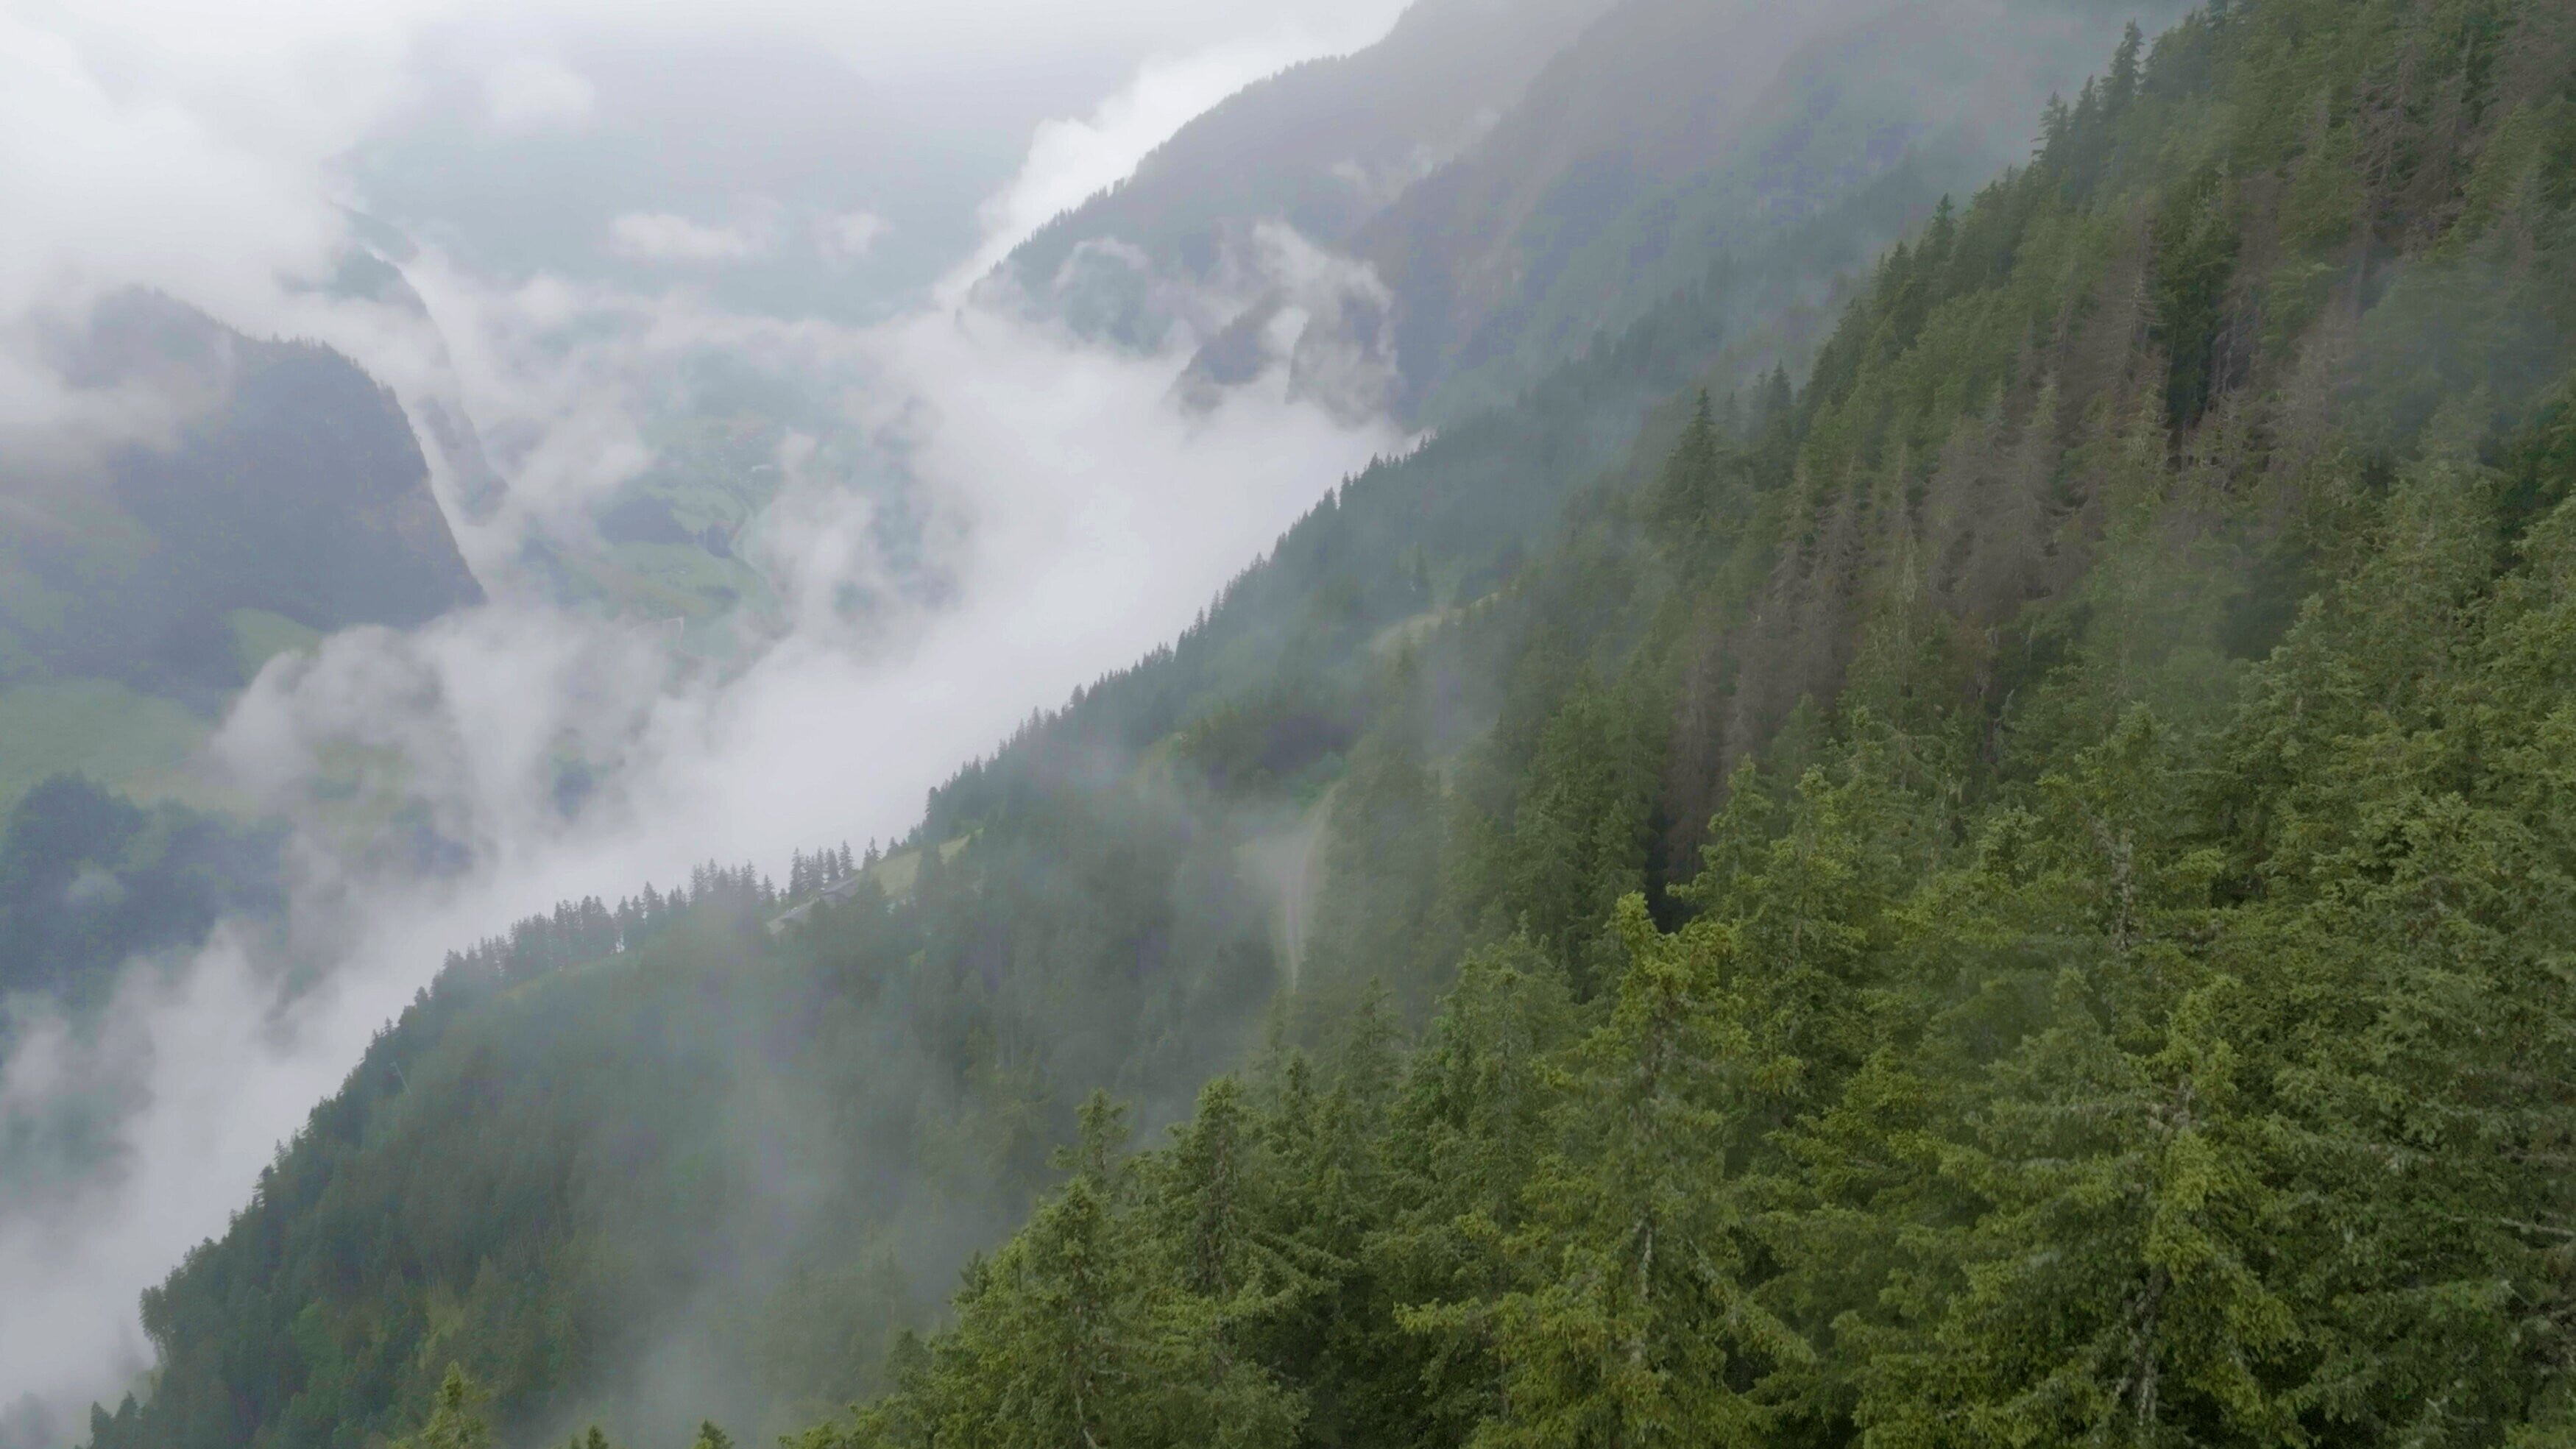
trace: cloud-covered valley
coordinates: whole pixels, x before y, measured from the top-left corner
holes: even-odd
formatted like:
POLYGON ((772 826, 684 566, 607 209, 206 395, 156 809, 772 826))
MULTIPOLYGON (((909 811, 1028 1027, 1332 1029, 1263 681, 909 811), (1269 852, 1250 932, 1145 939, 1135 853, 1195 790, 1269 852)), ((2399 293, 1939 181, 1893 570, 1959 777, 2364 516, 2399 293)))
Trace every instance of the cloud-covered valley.
POLYGON ((1372 36, 1393 8, 1365 0, 1302 7, 1138 5, 1073 26, 1055 7, 988 5, 953 21, 926 7, 619 5, 626 35, 802 37, 864 74, 891 113, 972 68, 1007 133, 962 211, 948 192, 737 196, 724 211, 627 209, 549 254, 479 246, 466 225, 409 229, 400 304, 326 287, 371 202, 352 156, 402 127, 461 67, 492 133, 518 139, 614 124, 620 91, 572 61, 610 9, 570 0, 526 11, 424 1, 350 19, 337 6, 278 4, 219 18, 191 5, 0 9, 0 202, 46 223, 0 240, 0 427, 14 437, 129 426, 62 384, 45 339, 94 299, 139 286, 165 293, 249 334, 321 338, 394 389, 423 438, 458 540, 491 600, 415 630, 356 629, 273 659, 223 718, 199 768, 245 810, 289 821, 293 906, 278 932, 220 931, 192 958, 126 974, 107 1027, 76 1025, 19 1003, 0 1075, 0 1131, 33 1141, 79 1112, 107 1151, 85 1171, 0 1200, 0 1404, 24 1401, 0 1439, 114 1393, 148 1361, 134 1299, 249 1197, 263 1163, 453 949, 567 897, 623 895, 711 858, 781 869, 790 849, 906 831, 927 790, 1039 709, 1167 639, 1285 526, 1348 473, 1402 442, 1394 428, 1292 400, 1284 377, 1197 412, 1174 406, 1189 347, 1115 354, 969 301, 973 279, 1056 209, 1115 179, 1200 107, 1284 63, 1372 36), (688 623, 565 602, 528 572, 530 548, 577 544, 607 498, 657 464, 682 382, 712 359, 794 385, 820 422, 776 429, 758 463, 760 501, 725 542, 769 594, 762 610, 688 623), (943 263, 849 282, 880 289, 869 307, 746 305, 715 279, 795 248, 851 270, 946 227, 943 263), (430 408, 469 417, 507 493, 478 510, 430 408), (974 37, 1013 32, 1013 52, 975 61, 974 37))

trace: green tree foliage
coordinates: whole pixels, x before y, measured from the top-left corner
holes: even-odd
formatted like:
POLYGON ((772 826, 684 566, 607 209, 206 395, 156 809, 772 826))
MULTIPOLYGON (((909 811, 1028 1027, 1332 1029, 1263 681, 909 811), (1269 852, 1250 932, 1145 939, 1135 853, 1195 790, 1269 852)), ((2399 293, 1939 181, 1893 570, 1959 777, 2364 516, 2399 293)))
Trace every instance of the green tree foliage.
POLYGON ((483 1394, 461 1367, 451 1363, 446 1369, 433 1400, 430 1414, 416 1431, 398 1441, 402 1449, 488 1449, 492 1442, 492 1431, 481 1413, 483 1394))
POLYGON ((1777 1364, 1805 1359, 1808 1346, 1756 1297, 1746 1279, 1746 1205, 1728 1170, 1749 1096, 1725 1079, 1751 1060, 1750 1040, 1721 994, 1735 942, 1722 929, 1698 925, 1677 939, 1658 937, 1637 895, 1618 907, 1618 929, 1632 959, 1603 1023, 1571 1053, 1558 1129, 1566 1145, 1541 1163, 1523 1190, 1530 1223, 1511 1246, 1529 1285, 1504 1295, 1492 1313, 1495 1352, 1502 1369, 1498 1401, 1469 1442, 1480 1445, 1629 1444, 1751 1444, 1763 1442, 1767 1416, 1744 1390, 1777 1364))
POLYGON ((1188 1192, 1141 1216, 1135 1261, 1175 1294, 1244 1296, 1246 1282, 1330 1284, 1332 1332, 1287 1331, 1300 1309, 1247 1308, 1228 1344, 1302 1402, 1306 1442, 1482 1445, 2555 1443, 2571 1420, 2569 918, 2576 909, 2576 517, 2564 486, 2576 29, 2547 4, 2269 2, 2211 8, 2150 45, 2133 31, 2102 80, 2048 115, 2035 159, 1888 256, 1794 398, 1772 382, 1682 408, 1660 467, 1590 500, 1504 604, 1421 653, 1425 676, 1470 659, 1501 680, 1492 725, 1440 772, 1352 773, 1335 813, 1362 822, 1442 797, 1438 835, 1380 835, 1326 895, 1373 918, 1432 908, 1443 925, 1382 959, 1443 989, 1389 1092, 1322 1096, 1300 1055, 1207 1098, 1138 1178, 1188 1192), (1283 1148, 1331 1136, 1333 1169, 1283 1148), (1397 857, 1440 856, 1433 887, 1397 857))
POLYGON ((804 1432, 800 1449, 958 1446, 2465 1445, 2565 1443, 2576 1416, 2576 980, 2576 505, 2568 488, 2576 300, 2576 24, 2546 0, 2238 0, 2119 47, 2104 78, 2048 112, 2032 159, 1885 254, 1795 387, 1787 371, 1714 363, 1613 467, 1565 398, 1616 373, 1611 356, 1340 490, 1168 653, 1108 681, 936 795, 903 880, 770 937, 768 891, 728 874, 623 908, 581 906, 475 958, 403 1021, 268 1178, 250 1213, 147 1304, 164 1365, 151 1402, 98 1419, 95 1447, 319 1444, 397 1433, 452 1341, 516 1424, 581 1422, 570 1387, 621 1347, 611 1332, 660 1263, 748 1248, 727 1184, 813 1144, 835 1220, 892 1226, 796 1241, 771 1275, 910 1246, 901 1227, 977 1210, 1002 1245, 970 1262, 949 1310, 771 1314, 833 1355, 891 1342, 868 1399, 804 1432), (1261 815, 1326 824, 1310 966, 1292 986, 1268 949, 1274 915, 1231 864, 1261 815), (769 1158, 726 1157, 723 1101, 761 1103, 811 1074, 834 1126, 769 1158), (558 1236, 458 1223, 621 1222, 639 1198, 686 1209, 558 1236), (1099 1087, 1176 1126, 1131 1156, 1127 1117, 1099 1087), (731 1012, 739 1030, 698 1038, 671 1026, 731 1012))
POLYGON ((117 970, 130 958, 160 951, 194 949, 222 915, 263 920, 283 909, 280 831, 245 828, 175 806, 138 807, 80 777, 64 776, 43 782, 13 804, 0 835, 0 994, 39 993, 76 1006, 94 1005, 111 992, 117 970))
POLYGON ((950 1444, 1010 1449, 1152 1443, 1221 1445, 1257 1449, 1295 1444, 1302 1407, 1236 1341, 1258 1277, 1242 1159, 1249 1151, 1238 1087, 1222 1080, 1201 1096, 1199 1116, 1149 1183, 1134 1189, 1108 1150, 1109 1108, 1093 1105, 1075 1174, 1003 1251, 968 1265, 953 1327, 905 1368, 896 1395, 865 1410, 846 1430, 820 1429, 803 1441, 818 1448, 950 1444))
POLYGON ((1223 852, 1190 854, 1222 821, 1159 795, 1098 796, 1065 788, 950 851, 927 850, 900 898, 869 879, 816 903, 788 901, 752 870, 703 866, 679 889, 570 904, 456 956, 268 1171, 232 1232, 202 1247, 144 1300, 144 1322, 163 1348, 157 1389, 111 1442, 231 1445, 250 1423, 264 1443, 337 1445, 395 1433, 451 1357, 489 1388, 491 1420, 517 1434, 598 1416, 621 1434, 683 1436, 708 1411, 773 1433, 886 1386, 876 1369, 898 1332, 927 1325, 926 1277, 1006 1231, 1049 1180, 1047 1155, 1090 1088, 1183 1095, 1240 1053, 1276 979, 1265 909, 1223 852), (688 1403, 601 1388, 617 1368, 674 1341, 706 1370, 688 1403))

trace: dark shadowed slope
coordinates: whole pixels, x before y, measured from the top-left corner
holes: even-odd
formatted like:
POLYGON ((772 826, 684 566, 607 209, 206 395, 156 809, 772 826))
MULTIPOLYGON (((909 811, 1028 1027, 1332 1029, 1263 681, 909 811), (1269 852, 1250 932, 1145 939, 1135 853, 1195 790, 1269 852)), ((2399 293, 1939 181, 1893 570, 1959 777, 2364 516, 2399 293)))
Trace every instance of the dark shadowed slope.
POLYGON ((100 304, 85 333, 65 344, 70 378, 81 390, 132 409, 144 439, 78 447, 58 442, 15 449, 0 470, 0 681, 101 677, 189 701, 211 700, 243 682, 277 627, 324 632, 360 624, 415 625, 483 597, 432 494, 423 454, 396 400, 346 358, 317 344, 253 340, 161 296, 129 293, 100 304))
POLYGON ((1136 346, 1158 346, 1174 322, 1209 323, 1204 309, 1242 303, 1245 292, 1265 289, 1264 243, 1254 233, 1265 223, 1283 224, 1311 242, 1334 245, 1427 173, 1456 156, 1492 126, 1542 67, 1612 0, 1419 0, 1380 43, 1351 55, 1310 61, 1248 88, 1190 123, 1143 161, 1130 179, 1050 223, 1014 252, 996 276, 1085 332, 1136 346))
POLYGON ((1346 245, 1389 289, 1389 337, 1408 410, 1437 422, 1504 399, 1606 330, 1614 334, 1689 280, 1708 253, 1756 250, 1869 189, 1901 189, 1911 208, 1877 243, 1918 222, 1941 193, 1971 187, 2026 152, 2029 116, 2053 87, 2073 88, 2130 19, 2179 13, 2170 0, 2116 6, 2096 0, 1856 0, 1790 7, 1717 0, 1625 0, 1537 77, 1522 103, 1471 151, 1365 224, 1346 245))

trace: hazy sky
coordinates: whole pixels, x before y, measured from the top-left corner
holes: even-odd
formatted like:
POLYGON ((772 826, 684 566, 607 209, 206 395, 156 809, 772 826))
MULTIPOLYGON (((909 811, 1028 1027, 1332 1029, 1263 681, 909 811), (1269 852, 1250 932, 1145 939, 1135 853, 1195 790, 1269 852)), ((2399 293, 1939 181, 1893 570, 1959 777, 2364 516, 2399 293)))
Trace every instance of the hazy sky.
POLYGON ((1395 0, 864 3, 757 0, 294 0, 255 5, 180 0, 0 1, 0 367, 0 438, 65 426, 74 401, 48 372, 42 333, 106 290, 152 285, 250 331, 325 337, 415 401, 432 387, 458 395, 481 426, 523 439, 517 506, 463 534, 471 556, 492 559, 543 509, 591 501, 646 460, 653 379, 708 348, 814 379, 905 470, 948 592, 853 620, 834 601, 891 570, 868 524, 882 500, 820 471, 793 437, 775 460, 788 484, 747 544, 783 589, 794 627, 750 665, 721 677, 679 667, 651 632, 511 597, 407 636, 360 630, 266 673, 225 724, 218 753, 239 789, 297 819, 307 761, 338 742, 387 744, 414 762, 402 784, 474 858, 461 880, 413 881, 340 856, 325 833, 298 836, 294 946, 332 968, 319 990, 281 999, 274 966, 226 936, 170 980, 137 973, 99 1036, 31 1018, 0 1082, 0 1127, 106 1083, 128 1099, 116 1172, 0 1226, 0 1408, 28 1393, 65 1415, 142 1365, 134 1301, 244 1201, 258 1169, 451 949, 570 895, 621 895, 710 857, 782 867, 789 849, 909 829, 926 790, 1037 708, 1168 639, 1297 514, 1397 437, 1252 388, 1206 417, 1170 406, 1183 356, 1111 356, 963 303, 955 285, 1061 207, 1112 181, 1192 114, 1284 63, 1365 42, 1393 20, 1395 0), (395 213, 419 249, 405 265, 436 326, 294 286, 325 272, 353 207, 395 213), (607 771, 599 805, 572 823, 552 811, 547 771, 568 737, 607 771))
POLYGON ((1219 57, 1231 82, 1320 50, 1349 49, 1390 24, 1395 0, 1205 0, 1063 6, 1023 0, 856 4, 817 0, 361 0, 223 4, 197 0, 12 0, 0 6, 0 189, 18 217, 48 218, 0 241, 0 312, 73 283, 153 282, 235 310, 248 306, 273 268, 310 260, 332 231, 331 202, 377 203, 435 228, 482 261, 588 270, 622 261, 719 260, 765 226, 798 225, 798 243, 900 256, 904 282, 973 244, 972 209, 1007 177, 1042 122, 1080 120, 1150 64, 1165 74, 1219 57), (621 256, 596 208, 623 203, 639 214, 621 256), (828 224, 849 212, 879 217, 878 234, 828 224))

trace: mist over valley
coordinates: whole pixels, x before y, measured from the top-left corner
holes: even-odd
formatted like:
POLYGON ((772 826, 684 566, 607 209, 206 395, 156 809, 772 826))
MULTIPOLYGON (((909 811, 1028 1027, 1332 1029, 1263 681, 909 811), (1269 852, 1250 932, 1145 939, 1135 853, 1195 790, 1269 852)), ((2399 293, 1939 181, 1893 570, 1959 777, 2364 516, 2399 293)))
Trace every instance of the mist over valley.
POLYGON ((2576 871, 2576 10, 2558 0, 1337 0, 1028 2, 0 4, 0 592, 0 1449, 986 1449, 2270 1443, 2548 1445, 2576 1432, 2568 960, 2576 871))

